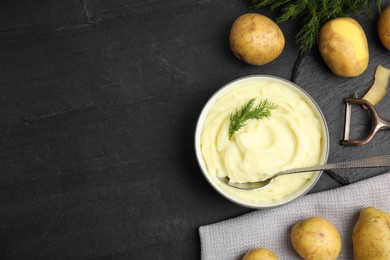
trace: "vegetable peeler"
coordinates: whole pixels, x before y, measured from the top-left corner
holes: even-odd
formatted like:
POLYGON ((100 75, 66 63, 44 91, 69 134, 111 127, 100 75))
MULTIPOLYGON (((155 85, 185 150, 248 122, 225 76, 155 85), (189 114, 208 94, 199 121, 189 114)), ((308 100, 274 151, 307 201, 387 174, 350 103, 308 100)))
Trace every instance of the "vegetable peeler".
POLYGON ((372 104, 366 100, 361 98, 357 98, 356 92, 352 98, 345 98, 346 105, 345 114, 344 140, 340 143, 343 145, 354 145, 358 146, 366 144, 371 141, 377 132, 382 129, 390 129, 390 121, 384 119, 380 117, 378 113, 372 104), (351 104, 361 105, 363 109, 367 109, 370 114, 371 118, 371 128, 368 136, 363 139, 353 140, 349 140, 350 127, 351 115, 351 104))

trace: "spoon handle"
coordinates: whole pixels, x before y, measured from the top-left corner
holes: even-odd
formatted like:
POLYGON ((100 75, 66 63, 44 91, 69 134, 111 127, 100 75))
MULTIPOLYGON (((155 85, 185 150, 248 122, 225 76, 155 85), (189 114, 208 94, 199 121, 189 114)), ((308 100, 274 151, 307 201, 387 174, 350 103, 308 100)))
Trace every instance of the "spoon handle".
POLYGON ((390 167, 390 155, 383 155, 379 156, 371 157, 355 160, 343 162, 326 164, 317 166, 299 168, 283 171, 276 175, 289 174, 303 172, 307 172, 324 170, 343 169, 362 168, 385 167, 390 167))

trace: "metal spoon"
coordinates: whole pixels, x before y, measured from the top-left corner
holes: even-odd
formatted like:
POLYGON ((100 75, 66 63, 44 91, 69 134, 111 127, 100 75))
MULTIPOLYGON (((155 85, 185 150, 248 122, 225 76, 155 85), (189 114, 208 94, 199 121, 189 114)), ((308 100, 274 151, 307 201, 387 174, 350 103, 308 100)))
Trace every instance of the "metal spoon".
POLYGON ((271 184, 274 179, 282 175, 298 173, 307 172, 326 170, 341 169, 363 168, 384 167, 390 167, 390 155, 384 155, 382 156, 378 156, 343 162, 327 164, 317 166, 298 168, 288 170, 279 172, 267 179, 262 181, 254 182, 240 183, 230 182, 229 177, 223 177, 217 176, 221 181, 230 186, 238 189, 249 190, 263 189, 264 188, 271 184))

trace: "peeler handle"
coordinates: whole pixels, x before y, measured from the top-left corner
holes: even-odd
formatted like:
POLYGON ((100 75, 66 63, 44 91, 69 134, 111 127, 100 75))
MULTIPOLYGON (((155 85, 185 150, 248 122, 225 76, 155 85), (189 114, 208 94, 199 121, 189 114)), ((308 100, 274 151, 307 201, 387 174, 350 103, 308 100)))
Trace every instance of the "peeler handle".
POLYGON ((386 120, 382 118, 379 119, 380 125, 380 129, 390 129, 390 121, 386 120))

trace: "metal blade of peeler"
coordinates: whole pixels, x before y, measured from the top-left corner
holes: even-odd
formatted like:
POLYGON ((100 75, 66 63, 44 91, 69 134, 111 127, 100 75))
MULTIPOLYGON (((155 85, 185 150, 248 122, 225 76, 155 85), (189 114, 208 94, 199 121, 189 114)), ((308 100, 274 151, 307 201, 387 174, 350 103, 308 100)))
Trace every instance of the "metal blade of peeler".
MULTIPOLYGON (((348 141, 349 139, 350 130, 351 118, 351 104, 347 101, 346 100, 345 115, 344 133, 344 141, 348 141)), ((355 92, 352 97, 355 98, 357 98, 357 94, 355 92)))
POLYGON ((348 102, 346 102, 345 117, 344 134, 344 141, 349 140, 350 129, 351 115, 351 104, 348 102))

